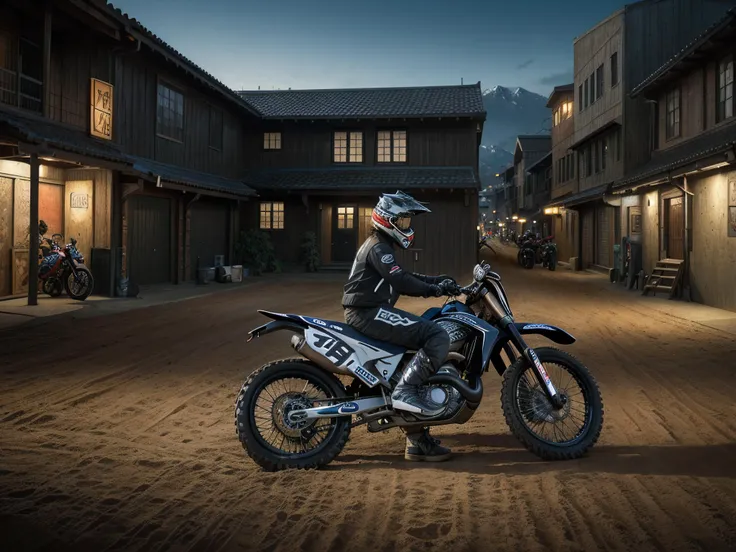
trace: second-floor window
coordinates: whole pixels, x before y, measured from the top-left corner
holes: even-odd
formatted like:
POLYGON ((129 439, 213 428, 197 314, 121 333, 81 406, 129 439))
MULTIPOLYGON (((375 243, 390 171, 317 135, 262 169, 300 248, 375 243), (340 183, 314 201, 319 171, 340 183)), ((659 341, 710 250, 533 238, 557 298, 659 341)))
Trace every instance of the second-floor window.
POLYGON ((32 41, 14 34, 4 32, 0 32, 0 102, 6 104, 42 113, 43 107, 43 72, 42 51, 39 40, 32 41))
POLYGON ((175 90, 166 84, 159 82, 157 96, 157 134, 161 136, 181 142, 184 142, 184 99, 183 94, 175 90))
POLYGON ((266 150, 281 150, 281 132, 265 132, 264 135, 263 148, 266 150))
POLYGON ((583 85, 581 84, 578 89, 578 97, 579 111, 582 112, 583 110, 584 105, 583 100, 584 100, 583 95, 583 85))
POLYGON ((403 163, 407 161, 407 132, 404 130, 395 130, 393 131, 379 131, 377 135, 377 163, 403 163))
POLYGON ((260 202, 260 229, 274 230, 276 229, 284 229, 284 202, 260 202))
POLYGON ((666 98, 666 139, 672 139, 680 136, 680 89, 677 88, 667 93, 666 98))
POLYGON ((567 101, 559 105, 555 110, 553 114, 553 125, 556 126, 560 124, 563 121, 571 117, 573 112, 573 101, 567 101))
POLYGON ((590 83, 590 103, 591 105, 595 103, 596 99, 596 75, 595 71, 590 75, 589 79, 590 83))
POLYGON ((589 79, 586 79, 584 83, 584 106, 586 109, 589 105, 590 94, 589 93, 590 83, 589 79))
POLYGON ((717 103, 718 122, 719 122, 734 116, 734 60, 733 55, 729 55, 718 63, 718 90, 717 103))
POLYGON ((333 160, 336 163, 363 163, 363 133, 360 131, 338 131, 334 133, 333 160))
POLYGON ((619 53, 615 52, 611 55, 610 62, 611 86, 612 87, 618 84, 618 54, 619 53))
POLYGON ((604 84, 604 67, 602 63, 596 70, 596 99, 601 98, 603 94, 604 84))

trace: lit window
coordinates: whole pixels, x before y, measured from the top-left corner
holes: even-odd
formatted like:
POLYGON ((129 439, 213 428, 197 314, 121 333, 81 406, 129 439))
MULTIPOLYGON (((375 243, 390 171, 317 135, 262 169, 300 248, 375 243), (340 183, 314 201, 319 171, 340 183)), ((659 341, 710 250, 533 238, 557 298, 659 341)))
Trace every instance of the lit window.
POLYGON ((363 163, 363 133, 359 131, 349 132, 345 131, 334 132, 333 162, 338 163, 363 163))
POLYGON ((354 207, 338 207, 337 220, 337 229, 354 229, 354 207))
POLYGON ((260 205, 260 229, 284 229, 284 202, 262 202, 260 205))
POLYGON ((382 163, 402 163, 407 161, 407 132, 403 130, 395 130, 393 131, 379 131, 377 138, 377 162, 382 163))
POLYGON ((264 144, 263 146, 265 150, 281 150, 281 132, 265 132, 264 135, 264 144))

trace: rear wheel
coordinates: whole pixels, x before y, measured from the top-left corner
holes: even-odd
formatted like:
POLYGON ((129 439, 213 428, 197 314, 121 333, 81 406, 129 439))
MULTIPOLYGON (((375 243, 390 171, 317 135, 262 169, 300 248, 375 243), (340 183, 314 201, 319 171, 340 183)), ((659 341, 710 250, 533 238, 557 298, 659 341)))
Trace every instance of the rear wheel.
POLYGON ((533 368, 522 356, 505 371, 501 393, 502 407, 506 421, 513 434, 534 454, 545 460, 560 460, 580 458, 596 443, 602 430, 604 413, 602 400, 597 383, 586 367, 576 357, 555 348, 544 347, 534 349, 556 389, 566 402, 560 410, 554 408, 536 379, 533 368))
POLYGON ((288 469, 314 469, 328 464, 341 452, 349 437, 351 417, 345 416, 295 422, 289 421, 287 414, 292 411, 340 402, 346 398, 345 388, 337 378, 304 359, 289 359, 268 364, 255 371, 243 385, 236 401, 235 420, 237 434, 244 449, 251 459, 267 471, 278 471, 288 469))

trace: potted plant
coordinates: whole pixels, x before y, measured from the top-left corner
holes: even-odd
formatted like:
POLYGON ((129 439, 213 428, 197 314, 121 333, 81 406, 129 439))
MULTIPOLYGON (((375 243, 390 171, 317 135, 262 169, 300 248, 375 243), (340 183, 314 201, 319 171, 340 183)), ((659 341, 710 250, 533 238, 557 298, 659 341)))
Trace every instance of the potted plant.
POLYGON ((311 231, 306 233, 302 245, 302 257, 305 267, 308 272, 316 272, 320 264, 320 257, 316 233, 311 231))
POLYGON ((254 275, 260 275, 266 272, 275 272, 279 270, 279 262, 276 260, 274 247, 267 233, 253 229, 254 230, 241 231, 239 240, 236 246, 236 255, 243 265, 244 277, 251 273, 254 275))

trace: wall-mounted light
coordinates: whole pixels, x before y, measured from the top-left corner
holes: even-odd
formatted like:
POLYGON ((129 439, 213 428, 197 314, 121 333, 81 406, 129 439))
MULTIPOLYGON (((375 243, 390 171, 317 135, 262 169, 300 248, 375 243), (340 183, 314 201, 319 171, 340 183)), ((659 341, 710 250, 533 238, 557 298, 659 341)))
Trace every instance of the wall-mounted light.
POLYGON ((521 219, 519 219, 518 222, 523 224, 527 222, 527 219, 523 218, 521 219))
POLYGON ((518 216, 517 215, 513 215, 512 218, 512 220, 517 220, 518 218, 518 216))
POLYGON ((533 224, 536 224, 538 222, 535 220, 534 219, 533 224))
POLYGON ((558 215, 560 212, 559 207, 550 207, 544 209, 544 214, 547 215, 558 215))

